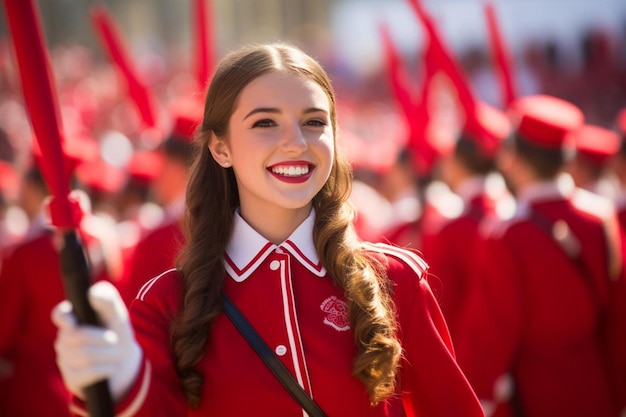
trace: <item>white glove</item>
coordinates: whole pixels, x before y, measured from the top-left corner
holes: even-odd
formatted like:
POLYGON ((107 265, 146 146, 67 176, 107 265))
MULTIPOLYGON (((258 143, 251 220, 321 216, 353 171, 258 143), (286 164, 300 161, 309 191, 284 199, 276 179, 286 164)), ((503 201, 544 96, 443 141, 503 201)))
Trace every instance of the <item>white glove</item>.
POLYGON ((85 399, 83 388, 107 378, 113 401, 117 402, 122 399, 137 377, 142 361, 142 351, 134 336, 126 307, 116 288, 110 282, 102 281, 91 286, 88 293, 89 302, 103 323, 103 328, 87 325, 78 325, 69 301, 63 301, 52 310, 52 320, 58 328, 57 338, 54 345, 57 356, 57 362, 64 382, 68 389, 81 399, 85 399))

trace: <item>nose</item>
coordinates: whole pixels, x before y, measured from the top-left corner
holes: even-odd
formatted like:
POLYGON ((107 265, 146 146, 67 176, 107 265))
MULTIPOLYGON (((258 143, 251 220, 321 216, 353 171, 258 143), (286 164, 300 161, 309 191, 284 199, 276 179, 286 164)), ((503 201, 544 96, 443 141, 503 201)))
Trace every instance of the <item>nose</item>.
POLYGON ((301 153, 305 151, 308 147, 308 143, 304 133, 302 127, 299 123, 295 123, 285 130, 281 143, 282 150, 288 153, 301 153))

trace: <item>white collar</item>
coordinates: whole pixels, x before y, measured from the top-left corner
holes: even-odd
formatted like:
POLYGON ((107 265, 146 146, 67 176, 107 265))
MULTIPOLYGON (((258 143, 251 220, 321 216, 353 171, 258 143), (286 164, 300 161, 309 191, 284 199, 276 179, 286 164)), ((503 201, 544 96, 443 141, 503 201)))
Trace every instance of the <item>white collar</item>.
POLYGON ((473 176, 463 181, 456 187, 456 191, 457 195, 462 198, 465 203, 467 203, 472 200, 476 197, 482 195, 486 192, 487 188, 487 180, 485 176, 473 176))
POLYGON ((619 190, 617 194, 615 201, 617 208, 621 210, 622 209, 626 208, 626 190, 619 190))
POLYGON ((570 195, 575 189, 575 188, 572 178, 567 174, 562 174, 555 180, 539 182, 528 186, 521 190, 518 197, 518 202, 531 204, 529 203, 540 201, 560 199, 565 198, 570 195))
POLYGON ((173 221, 181 218, 184 213, 186 201, 185 203, 185 197, 184 193, 170 203, 164 207, 164 217, 165 221, 173 221))
POLYGON ((322 277, 327 274, 319 259, 313 241, 313 229, 315 218, 315 213, 313 209, 310 214, 282 244, 276 245, 266 239, 255 230, 242 218, 237 210, 234 214, 234 221, 233 234, 227 247, 224 262, 227 273, 237 282, 241 282, 248 278, 271 253, 278 250, 287 251, 314 275, 322 277))
POLYGON ((524 215, 527 213, 532 203, 547 201, 552 201, 565 199, 572 195, 575 190, 575 186, 572 178, 567 174, 560 174, 557 179, 550 181, 543 181, 528 186, 521 190, 517 198, 518 203, 517 212, 517 216, 524 215))

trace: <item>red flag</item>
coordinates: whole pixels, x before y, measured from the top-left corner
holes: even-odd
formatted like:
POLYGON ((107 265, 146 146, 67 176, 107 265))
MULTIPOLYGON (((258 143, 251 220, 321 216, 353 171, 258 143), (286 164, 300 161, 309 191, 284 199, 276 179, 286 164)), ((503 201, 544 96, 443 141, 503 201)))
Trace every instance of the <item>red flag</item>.
POLYGON ((212 73, 215 63, 215 56, 213 32, 212 17, 212 9, 211 0, 193 0, 193 6, 192 15, 195 16, 195 40, 196 48, 194 56, 196 60, 195 65, 195 74, 199 87, 204 90, 212 73))
POLYGON ((428 128, 430 119, 428 106, 430 81, 431 72, 426 68, 421 90, 412 88, 409 75, 399 52, 394 44, 387 26, 381 23, 379 30, 381 37, 387 70, 388 77, 394 96, 400 105, 409 129, 409 135, 406 148, 410 151, 415 168, 420 175, 427 175, 431 169, 438 155, 438 151, 428 136, 428 128))
POLYGON ((379 28, 383 49, 385 61, 387 68, 387 77, 393 93, 401 108, 409 124, 415 116, 416 108, 414 101, 416 94, 411 89, 409 83, 409 76, 401 56, 394 44, 387 26, 381 23, 379 28))
POLYGON ((416 113, 415 117, 418 121, 416 133, 411 137, 409 148, 415 149, 415 153, 416 162, 421 173, 429 173, 441 154, 447 151, 450 147, 450 139, 444 130, 437 125, 436 120, 440 109, 436 106, 432 106, 433 83, 434 77, 437 73, 439 69, 435 66, 432 57, 436 51, 433 45, 429 38, 424 49, 423 68, 424 73, 423 82, 419 103, 416 107, 416 113))
POLYGON ((80 210, 77 202, 69 199, 69 188, 67 162, 63 152, 63 137, 56 94, 53 88, 54 83, 43 39, 39 17, 31 0, 5 0, 5 5, 19 70, 24 99, 41 153, 44 156, 40 167, 53 197, 49 207, 52 224, 62 229, 73 229, 77 227, 80 217, 80 210))
POLYGON ((491 47, 500 77, 502 87, 503 101, 502 106, 506 109, 515 100, 516 96, 513 80, 513 73, 511 57, 508 49, 501 34, 495 13, 495 10, 491 2, 485 3, 484 9, 486 16, 489 36, 491 47))
MULTIPOLYGON (((52 222, 63 232, 63 243, 60 249, 60 260, 64 289, 79 323, 98 325, 99 321, 87 298, 87 291, 90 281, 88 263, 76 232, 80 216, 80 210, 77 202, 69 199, 69 186, 65 173, 65 158, 62 150, 63 140, 60 123, 57 99, 53 86, 51 72, 43 39, 39 17, 32 0, 5 0, 5 7, 18 64, 24 97, 34 131, 43 156, 42 170, 53 197, 49 207, 52 222)), ((113 416, 113 407, 107 381, 102 380, 85 388, 85 392, 89 414, 95 417, 106 417, 113 416)))
POLYGON ((464 75, 453 58, 437 29, 435 24, 425 10, 418 0, 410 0, 410 4, 412 5, 415 12, 428 34, 432 49, 430 55, 431 63, 444 72, 455 86, 459 100, 466 112, 466 117, 471 117, 470 115, 474 112, 475 102, 474 96, 465 79, 464 75))
POLYGON ((479 100, 472 92, 464 74, 444 43, 434 23, 418 0, 411 0, 411 4, 419 19, 424 26, 429 36, 430 46, 426 58, 427 66, 431 66, 446 74, 454 86, 460 103, 464 111, 465 119, 463 123, 463 131, 469 134, 481 147, 485 153, 492 154, 496 150, 501 139, 508 126, 505 116, 479 100))
POLYGON ((117 67, 126 82, 129 95, 134 102, 138 110, 142 120, 146 128, 157 128, 157 121, 156 100, 137 71, 132 61, 131 56, 121 34, 120 30, 113 17, 103 5, 97 5, 92 9, 91 18, 100 40, 103 48, 108 54, 111 60, 117 67))

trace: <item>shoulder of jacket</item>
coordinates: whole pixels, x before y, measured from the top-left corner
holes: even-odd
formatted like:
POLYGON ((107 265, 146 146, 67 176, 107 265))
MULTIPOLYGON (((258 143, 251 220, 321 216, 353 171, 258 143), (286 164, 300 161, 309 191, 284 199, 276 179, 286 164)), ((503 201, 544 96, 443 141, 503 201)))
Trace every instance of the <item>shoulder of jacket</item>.
POLYGON ((137 300, 144 301, 148 298, 154 296, 159 297, 164 294, 170 295, 179 291, 180 291, 182 278, 179 272, 175 269, 170 269, 147 281, 138 292, 136 298, 137 300))
POLYGON ((482 237, 496 239, 500 238, 510 230, 510 228, 521 223, 529 219, 529 212, 521 206, 519 206, 514 215, 506 218, 495 216, 488 216, 483 219, 479 226, 479 232, 482 237))
POLYGON ((609 219, 616 215, 616 207, 614 202, 608 198, 591 192, 580 188, 577 188, 573 193, 571 199, 572 203, 578 210, 598 217, 603 220, 609 219))
POLYGON ((418 277, 423 278, 428 270, 428 265, 420 255, 414 250, 399 247, 384 243, 378 243, 364 242, 362 245, 362 249, 366 252, 381 255, 386 259, 387 266, 390 268, 394 268, 392 262, 399 266, 401 268, 410 268, 418 277))
POLYGON ((429 234, 437 234, 442 232, 443 230, 452 226, 462 218, 462 212, 458 212, 451 215, 446 215, 440 212, 436 212, 436 213, 429 216, 427 221, 425 221, 423 227, 424 233, 429 234))

